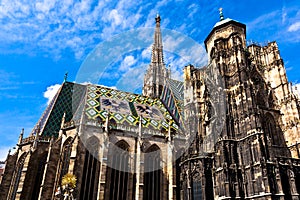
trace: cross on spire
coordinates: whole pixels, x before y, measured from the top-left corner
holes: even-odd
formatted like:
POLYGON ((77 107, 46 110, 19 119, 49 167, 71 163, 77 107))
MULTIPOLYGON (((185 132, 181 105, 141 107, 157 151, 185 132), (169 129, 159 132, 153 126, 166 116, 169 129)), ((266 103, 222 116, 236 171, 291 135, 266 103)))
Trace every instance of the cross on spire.
POLYGON ((223 12, 223 8, 219 8, 220 20, 220 21, 224 20, 224 16, 222 10, 223 12))

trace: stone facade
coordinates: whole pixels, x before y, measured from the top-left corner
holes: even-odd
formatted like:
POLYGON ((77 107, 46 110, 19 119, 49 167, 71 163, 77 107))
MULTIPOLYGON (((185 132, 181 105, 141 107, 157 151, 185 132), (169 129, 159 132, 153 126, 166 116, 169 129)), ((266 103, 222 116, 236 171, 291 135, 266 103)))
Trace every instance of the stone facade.
MULTIPOLYGON (((182 111, 175 112, 164 99, 176 93, 169 84, 179 84, 169 79, 169 72, 164 65, 162 41, 160 30, 160 17, 157 16, 151 62, 144 81, 143 96, 115 90, 95 85, 86 86, 65 82, 43 115, 29 138, 24 138, 21 131, 16 153, 8 155, 0 188, 0 199, 43 199, 60 199, 63 192, 62 177, 69 172, 77 177, 76 186, 72 192, 73 197, 77 199, 156 199, 201 199, 205 200, 222 199, 299 200, 300 186, 299 132, 299 101, 293 93, 290 85, 287 80, 285 69, 276 43, 272 42, 263 47, 255 44, 246 45, 246 25, 233 20, 221 18, 206 39, 205 44, 210 63, 202 69, 189 65, 184 68, 184 92, 183 108, 190 104, 195 105, 183 110, 185 122, 196 117, 198 123, 193 126, 195 134, 180 131, 181 120, 174 115, 182 111), (185 150, 189 140, 192 144, 185 150)), ((173 96, 175 104, 179 102, 178 94, 173 96)))
POLYGON ((284 66, 276 42, 272 42, 263 47, 253 44, 246 47, 246 25, 227 18, 217 23, 205 41, 206 49, 209 56, 209 66, 214 73, 219 73, 220 79, 224 84, 225 110, 225 123, 215 143, 213 151, 208 151, 204 142, 207 141, 211 120, 211 109, 212 93, 207 85, 204 75, 208 71, 204 69, 198 69, 192 66, 185 67, 185 80, 186 92, 192 91, 199 106, 199 139, 194 141, 197 145, 191 145, 192 150, 183 156, 181 164, 182 172, 182 199, 231 199, 299 199, 300 177, 299 171, 300 167, 298 139, 299 139, 299 104, 288 83, 284 66))

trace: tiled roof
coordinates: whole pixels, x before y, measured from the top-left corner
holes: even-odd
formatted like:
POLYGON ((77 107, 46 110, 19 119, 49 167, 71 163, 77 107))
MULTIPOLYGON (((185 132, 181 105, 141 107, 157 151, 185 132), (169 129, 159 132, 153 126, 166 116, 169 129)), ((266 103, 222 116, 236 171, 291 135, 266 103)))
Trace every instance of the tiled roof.
POLYGON ((176 80, 172 79, 169 79, 169 84, 174 95, 176 99, 181 100, 179 101, 183 101, 184 99, 184 83, 181 81, 176 80))
POLYGON ((139 122, 139 116, 143 117, 142 118, 142 126, 146 128, 156 129, 159 130, 163 129, 168 130, 170 124, 173 129, 177 130, 178 126, 168 111, 159 99, 154 99, 140 95, 121 91, 113 89, 95 85, 88 85, 87 88, 86 103, 85 114, 89 119, 100 120, 104 121, 109 113, 109 118, 115 120, 117 124, 125 123, 128 125, 136 126, 139 122))
POLYGON ((145 128, 149 128, 159 130, 168 130, 170 124, 172 129, 177 130, 178 126, 172 116, 163 104, 160 99, 154 99, 140 95, 121 91, 96 85, 83 85, 67 82, 65 81, 47 108, 32 131, 33 135, 39 132, 40 135, 47 136, 57 136, 60 129, 63 116, 65 112, 65 122, 68 122, 72 120, 79 121, 83 113, 88 119, 105 121, 107 116, 115 121, 120 124, 126 123, 126 125, 137 126, 139 122, 139 116, 142 116, 142 126, 145 128))
POLYGON ((46 109, 45 111, 33 129, 32 132, 33 135, 39 132, 40 135, 47 136, 53 136, 51 135, 57 136, 61 125, 63 114, 66 112, 65 121, 69 121, 73 118, 73 114, 76 110, 81 100, 84 96, 86 86, 69 82, 65 82, 61 87, 46 109))
POLYGON ((182 107, 183 109, 184 91, 184 86, 183 82, 171 79, 169 79, 167 84, 164 86, 163 91, 161 97, 161 99, 164 104, 167 108, 178 124, 181 124, 181 121, 183 116, 182 107))

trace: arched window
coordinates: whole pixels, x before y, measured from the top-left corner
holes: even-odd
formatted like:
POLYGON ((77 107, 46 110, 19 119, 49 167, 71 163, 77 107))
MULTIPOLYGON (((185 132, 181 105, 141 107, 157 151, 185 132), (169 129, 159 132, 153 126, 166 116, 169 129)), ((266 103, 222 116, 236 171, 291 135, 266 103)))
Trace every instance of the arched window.
POLYGON ((37 200, 39 196, 40 189, 43 177, 48 154, 48 152, 45 152, 39 159, 38 165, 37 167, 37 171, 34 184, 33 191, 31 199, 33 200, 37 200))
POLYGON ((63 152, 62 150, 63 155, 62 160, 61 177, 62 177, 66 174, 68 173, 70 157, 72 148, 72 142, 71 144, 72 138, 68 138, 65 142, 63 146, 63 152))
POLYGON ((63 144, 63 146, 60 157, 59 170, 58 174, 57 175, 56 189, 61 188, 61 184, 62 178, 64 175, 68 173, 70 158, 72 147, 72 139, 70 136, 63 144))
POLYGON ((16 197, 17 192, 20 180, 21 177, 24 164, 27 154, 28 153, 24 153, 19 159, 18 163, 16 167, 16 169, 13 180, 13 187, 11 195, 11 199, 15 199, 16 197))
POLYGON ((267 114, 266 117, 265 125, 264 129, 266 133, 270 138, 273 145, 275 145, 279 146, 283 144, 282 139, 279 132, 274 118, 271 114, 267 114))
POLYGON ((80 191, 80 199, 84 199, 95 200, 97 199, 98 187, 100 168, 100 163, 96 156, 97 156, 99 150, 99 146, 100 142, 98 138, 94 137, 88 138, 87 145, 89 145, 89 150, 86 150, 84 164, 82 176, 82 179, 80 191))
POLYGON ((193 199, 197 199, 201 200, 203 195, 202 186, 201 176, 198 170, 197 172, 193 173, 192 178, 191 176, 192 180, 192 193, 193 199))
POLYGON ((275 106, 276 98, 273 92, 271 91, 268 98, 268 103, 270 108, 274 108, 275 106))
POLYGON ((256 104, 260 106, 265 107, 266 106, 265 97, 261 91, 258 91, 256 97, 256 104))
POLYGON ((129 195, 128 191, 129 177, 129 154, 128 150, 129 148, 129 144, 123 140, 122 140, 114 144, 113 143, 109 150, 109 164, 107 174, 107 179, 106 183, 107 187, 106 192, 108 192, 105 199, 114 200, 121 200, 132 199, 127 195, 129 195))
POLYGON ((143 200, 160 200, 161 198, 161 190, 162 182, 161 177, 162 179, 162 173, 160 164, 161 160, 161 152, 158 146, 156 145, 151 145, 147 150, 144 155, 144 183, 143 200))
POLYGON ((180 162, 181 164, 181 162, 184 158, 184 149, 182 148, 177 151, 175 159, 176 159, 175 166, 175 171, 176 187, 176 199, 180 199, 181 183, 180 177, 181 171, 180 162))

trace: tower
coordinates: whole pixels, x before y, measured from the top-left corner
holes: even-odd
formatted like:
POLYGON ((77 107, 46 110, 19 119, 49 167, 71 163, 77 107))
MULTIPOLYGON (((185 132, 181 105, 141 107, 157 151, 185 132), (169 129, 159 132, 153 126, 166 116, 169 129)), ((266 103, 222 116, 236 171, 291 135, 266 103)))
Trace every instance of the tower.
POLYGON ((196 95, 199 108, 199 139, 195 140, 187 159, 182 162, 183 192, 187 198, 198 199, 253 199, 260 195, 260 199, 298 199, 297 187, 299 189, 299 170, 297 166, 298 160, 291 158, 291 147, 289 147, 299 135, 295 121, 297 121, 299 116, 295 102, 288 86, 282 60, 280 57, 276 43, 270 43, 265 48, 257 45, 246 46, 246 25, 229 18, 225 19, 220 8, 220 20, 215 25, 205 40, 205 45, 209 60, 209 65, 213 72, 218 72, 224 85, 225 107, 224 112, 226 113, 223 128, 211 151, 205 154, 201 153, 201 146, 204 150, 208 128, 213 122, 211 115, 215 111, 211 103, 213 96, 204 77, 207 71, 190 66, 185 67, 185 85, 193 87, 193 95, 196 95), (283 122, 290 125, 282 126, 283 122), (287 122, 287 118, 292 121, 287 122), (195 168, 190 166, 200 166, 195 168))
POLYGON ((144 96, 148 96, 154 98, 159 98, 162 92, 163 88, 163 87, 166 83, 166 80, 169 76, 169 74, 164 63, 163 54, 163 50, 162 37, 160 27, 160 23, 161 19, 158 13, 155 19, 156 20, 156 24, 154 36, 154 42, 152 46, 152 50, 151 61, 146 73, 144 77, 144 81, 143 90, 142 92, 144 96))

